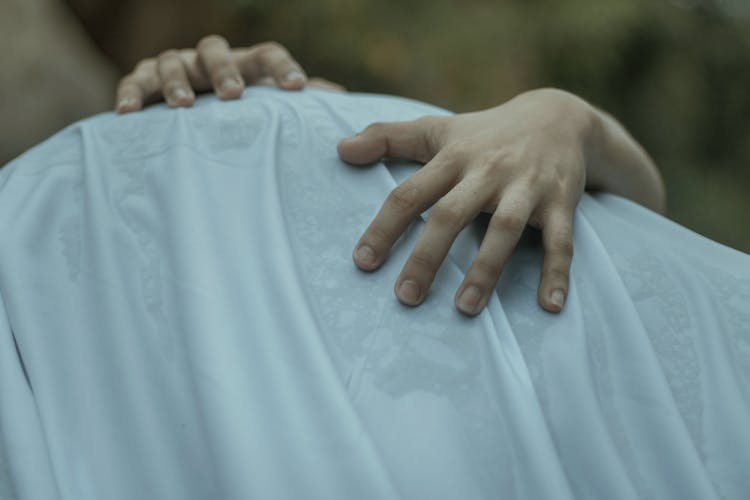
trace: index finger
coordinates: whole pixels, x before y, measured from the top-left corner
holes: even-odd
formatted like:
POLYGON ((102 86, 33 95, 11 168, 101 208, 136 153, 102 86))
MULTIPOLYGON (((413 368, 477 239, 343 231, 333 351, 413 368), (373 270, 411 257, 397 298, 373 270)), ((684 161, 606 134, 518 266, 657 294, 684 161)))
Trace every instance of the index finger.
POLYGON ((414 219, 431 206, 454 186, 458 177, 458 172, 447 159, 437 155, 433 160, 416 172, 389 194, 378 213, 360 238, 353 253, 353 259, 360 269, 370 271, 377 269, 384 260, 393 245, 414 219))
POLYGON ((133 71, 120 80, 117 90, 116 103, 116 111, 119 113, 125 113, 139 110, 147 103, 155 98, 160 93, 160 79, 157 70, 157 64, 155 59, 147 59, 137 64, 133 71))

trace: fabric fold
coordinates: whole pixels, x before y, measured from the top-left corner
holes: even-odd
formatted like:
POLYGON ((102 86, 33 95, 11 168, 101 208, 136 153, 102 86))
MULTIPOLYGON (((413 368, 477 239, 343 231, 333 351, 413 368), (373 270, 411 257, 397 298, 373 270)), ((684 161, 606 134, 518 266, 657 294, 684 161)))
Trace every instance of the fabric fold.
POLYGON ((397 301, 391 289, 429 214, 413 222, 377 273, 361 273, 351 261, 351 250, 391 189, 420 166, 391 160, 356 168, 337 159, 335 143, 375 121, 407 120, 448 111, 402 98, 307 89, 298 93, 251 87, 239 101, 223 102, 204 96, 190 109, 169 110, 164 104, 127 116, 100 115, 71 126, 0 170, 0 479, 0 493, 11 498, 111 499, 260 498, 431 498, 744 498, 748 490, 750 436, 741 423, 750 420, 747 391, 750 368, 750 257, 717 245, 615 196, 583 196, 575 221, 575 254, 566 308, 561 315, 546 314, 535 302, 542 256, 538 232, 527 230, 483 313, 472 319, 457 313, 452 297, 477 252, 484 228, 477 221, 459 235, 423 306, 408 309, 397 301), (34 392, 25 381, 20 354, 34 392))

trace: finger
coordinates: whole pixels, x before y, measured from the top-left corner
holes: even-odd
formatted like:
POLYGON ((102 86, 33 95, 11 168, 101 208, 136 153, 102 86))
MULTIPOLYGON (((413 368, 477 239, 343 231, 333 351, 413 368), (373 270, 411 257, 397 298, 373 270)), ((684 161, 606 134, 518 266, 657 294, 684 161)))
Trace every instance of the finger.
POLYGON ((223 37, 216 35, 209 35, 200 40, 196 48, 199 60, 209 78, 218 97, 222 99, 232 99, 237 98, 242 94, 245 84, 232 58, 231 51, 228 43, 223 37))
POLYGON ((529 194, 528 190, 517 189, 504 194, 490 220, 486 233, 476 257, 456 293, 455 302, 459 310, 468 315, 476 315, 484 308, 499 278, 505 263, 517 244, 521 236, 535 205, 535 201, 529 194))
POLYGON ((146 59, 137 64, 133 72, 123 78, 118 85, 116 101, 116 109, 118 113, 125 113, 140 110, 147 103, 155 99, 160 93, 160 80, 157 71, 155 59, 146 59))
POLYGON ((353 258, 356 265, 362 270, 369 271, 377 269, 386 258, 391 248, 412 221, 444 195, 456 184, 458 172, 450 162, 438 155, 434 159, 411 176, 389 194, 378 213, 363 234, 354 249, 353 258))
POLYGON ((140 87, 133 80, 132 76, 128 75, 120 81, 117 88, 116 103, 115 109, 118 114, 122 114, 140 110, 143 106, 143 93, 140 87))
POLYGON ((466 178, 457 185, 434 206, 422 233, 395 284, 395 292, 400 301, 407 305, 418 305, 423 301, 440 266, 459 232, 477 216, 491 194, 491 187, 480 180, 466 178))
POLYGON ((557 313, 562 310, 568 292, 570 268, 573 256, 573 235, 572 230, 574 209, 561 207, 550 209, 543 222, 542 236, 544 251, 543 267, 538 292, 538 301, 541 307, 550 312, 557 313))
POLYGON ((446 117, 428 116, 413 121, 385 123, 375 123, 369 126, 362 132, 354 137, 342 140, 337 147, 338 153, 341 159, 351 164, 368 164, 385 157, 401 158, 415 160, 425 163, 431 159, 439 149, 442 142, 443 129, 446 117))
POLYGON ((183 62, 179 54, 176 50, 172 50, 162 53, 157 60, 157 69, 161 83, 161 91, 167 103, 170 107, 190 106, 193 103, 195 96, 191 88, 183 62))
POLYGON ((309 79, 307 86, 321 88, 327 90, 339 92, 345 92, 348 90, 344 86, 334 82, 318 77, 314 77, 309 79))
POLYGON ((290 90, 302 89, 307 84, 307 77, 303 69, 291 55, 286 48, 275 42, 266 42, 243 50, 236 51, 233 55, 236 64, 246 81, 254 83, 264 78, 271 77, 279 87, 290 90))
POLYGON ((208 74, 199 57, 197 50, 191 49, 181 49, 178 52, 189 81, 190 85, 194 92, 203 92, 212 90, 213 86, 208 74))

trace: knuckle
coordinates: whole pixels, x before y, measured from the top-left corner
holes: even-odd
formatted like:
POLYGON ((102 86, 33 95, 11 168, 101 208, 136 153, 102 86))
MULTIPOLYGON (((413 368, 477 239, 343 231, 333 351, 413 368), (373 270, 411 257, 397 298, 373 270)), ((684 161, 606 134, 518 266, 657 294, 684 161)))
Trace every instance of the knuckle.
POLYGON ((552 251, 561 256, 567 259, 571 259, 574 254, 574 246, 572 241, 567 238, 556 240, 552 245, 552 251))
POLYGON ((426 115, 416 119, 414 123, 425 127, 427 128, 431 128, 438 125, 439 117, 430 115, 426 115))
POLYGON ((533 190, 535 186, 549 185, 549 174, 547 174, 545 170, 536 164, 532 163, 525 166, 523 173, 519 181, 527 191, 533 190))
POLYGON ((545 181, 551 187, 551 192, 555 194, 555 199, 564 200, 567 198, 567 194, 573 191, 573 184, 570 179, 560 174, 550 173, 545 181))
POLYGON ((526 220, 519 214, 515 212, 500 212, 494 214, 489 223, 490 230, 512 233, 517 233, 523 230, 526 224, 526 220))
POLYGON ((239 71, 236 65, 228 62, 222 62, 216 64, 212 69, 210 73, 212 79, 215 83, 220 84, 227 79, 236 79, 239 75, 239 71))
POLYGON ((376 246, 387 245, 393 238, 393 231, 377 222, 373 222, 368 228, 365 234, 365 239, 370 243, 376 246))
POLYGON ((457 149, 450 147, 444 149, 439 151, 435 157, 435 161, 445 165, 451 166, 451 168, 458 168, 460 171, 465 164, 464 158, 465 156, 463 152, 457 149))
POLYGON ((409 259, 411 265, 423 270, 431 271, 437 267, 438 263, 436 258, 428 252, 421 250, 415 250, 409 259))
POLYGON ((444 148, 440 153, 442 159, 450 163, 460 164, 466 161, 471 153, 472 147, 468 141, 464 140, 459 140, 452 143, 444 148))
POLYGON ((141 87, 145 89, 149 89, 153 90, 158 88, 160 85, 160 80, 158 76, 159 75, 151 74, 139 79, 138 81, 141 87))
POLYGON ((515 149, 507 147, 503 147, 486 154, 485 163, 494 168, 508 168, 518 164, 520 160, 518 152, 515 149))
POLYGON ((367 126, 362 132, 364 134, 369 134, 377 136, 385 135, 387 130, 387 125, 383 122, 374 122, 367 126))
POLYGON ((454 230, 457 230, 465 226, 468 221, 462 206, 456 203, 451 203, 439 202, 433 209, 430 215, 430 219, 434 220, 438 224, 444 227, 448 227, 454 230))
POLYGON ((544 271, 543 280, 548 283, 556 283, 564 285, 567 285, 569 278, 569 276, 567 268, 554 267, 550 267, 544 271))
POLYGON ((502 268, 502 263, 499 259, 486 256, 478 256, 473 263, 471 273, 473 278, 477 281, 483 283, 492 282, 496 281, 502 268))
POLYGON ((161 62, 172 59, 178 58, 180 57, 179 52, 175 49, 169 49, 164 51, 159 54, 158 59, 161 62))
POLYGON ((126 88, 136 85, 135 80, 136 78, 134 73, 130 73, 121 78, 117 88, 121 91, 126 88))
POLYGON ((406 185, 402 184, 393 189, 388 196, 387 199, 388 204, 400 211, 411 211, 416 208, 418 201, 418 191, 416 187, 406 185))
POLYGON ((153 58, 148 58, 138 62, 133 70, 132 75, 138 75, 150 73, 155 71, 156 65, 156 60, 153 58))
POLYGON ((204 50, 212 47, 218 45, 224 45, 228 43, 226 41, 222 36, 215 34, 211 34, 203 37, 199 40, 196 46, 199 50, 204 50))
POLYGON ((419 117, 414 123, 418 129, 423 131, 422 136, 424 150, 429 156, 433 156, 435 152, 440 150, 439 145, 442 142, 444 117, 434 116, 428 116, 419 117))
POLYGON ((151 67, 151 69, 140 69, 136 68, 133 72, 125 76, 118 85, 119 89, 128 89, 137 88, 146 91, 152 91, 156 89, 160 86, 160 78, 156 72, 155 67, 151 67))
POLYGON ((185 88, 181 81, 177 80, 171 80, 165 83, 162 90, 165 95, 170 95, 174 93, 178 89, 185 88))
POLYGON ((265 55, 275 53, 286 53, 287 51, 285 47, 281 44, 275 41, 268 41, 260 43, 256 47, 258 53, 265 55))
POLYGON ((253 53, 254 53, 260 63, 265 66, 267 70, 273 71, 275 69, 286 68, 289 63, 294 61, 293 59, 285 47, 278 43, 273 41, 269 41, 256 46, 253 53))

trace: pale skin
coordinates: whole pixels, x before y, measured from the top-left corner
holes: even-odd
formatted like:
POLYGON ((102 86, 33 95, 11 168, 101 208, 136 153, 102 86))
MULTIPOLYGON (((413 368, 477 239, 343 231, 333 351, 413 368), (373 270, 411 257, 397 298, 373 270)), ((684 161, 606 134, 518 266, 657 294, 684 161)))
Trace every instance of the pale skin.
MULTIPOLYGON (((395 294, 404 305, 416 306, 422 303, 457 234, 483 212, 492 215, 478 254, 456 292, 454 305, 466 315, 476 315, 485 307, 504 266, 527 225, 541 229, 544 258, 537 298, 540 306, 553 314, 562 311, 568 291, 570 267, 573 255, 573 213, 585 189, 602 190, 623 196, 662 214, 665 208, 665 190, 659 171, 643 149, 616 120, 572 94, 556 89, 540 89, 526 92, 492 109, 449 116, 427 116, 414 121, 372 124, 356 136, 341 141, 337 147, 340 159, 355 165, 370 165, 385 157, 413 160, 425 165, 390 193, 380 210, 356 244, 352 255, 355 265, 365 271, 375 271, 382 265, 395 242, 423 211, 433 208, 419 239, 395 283, 395 294)), ((145 104, 163 99, 172 107, 191 106, 196 93, 213 89, 221 100, 238 98, 246 84, 270 84, 293 91, 311 85, 339 91, 342 87, 322 79, 309 79, 287 50, 273 41, 233 50, 222 37, 212 35, 201 40, 195 50, 167 51, 157 58, 144 60, 118 86, 117 111, 121 113, 140 110, 145 104)))

